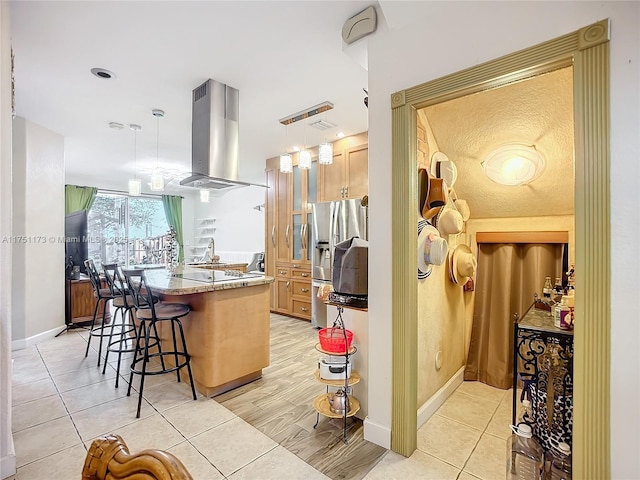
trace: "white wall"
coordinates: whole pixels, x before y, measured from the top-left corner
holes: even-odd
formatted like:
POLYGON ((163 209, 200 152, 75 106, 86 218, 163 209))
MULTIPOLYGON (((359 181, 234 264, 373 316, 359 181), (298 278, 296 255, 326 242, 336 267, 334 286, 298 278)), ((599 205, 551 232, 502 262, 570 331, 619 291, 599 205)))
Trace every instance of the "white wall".
MULTIPOLYGON (((196 219, 205 218, 216 218, 215 226, 216 230, 214 234, 216 251, 253 252, 264 252, 265 224, 265 211, 263 207, 259 212, 254 207, 265 203, 266 188, 251 186, 231 190, 220 196, 211 195, 209 203, 202 203, 197 200, 194 207, 196 219)), ((191 241, 197 244, 192 237, 191 241)))
POLYGON ((607 17, 611 19, 611 63, 610 67, 611 105, 611 215, 612 254, 611 301, 612 336, 611 355, 611 454, 612 478, 637 478, 640 474, 640 435, 640 355, 637 346, 640 336, 640 327, 636 317, 640 307, 636 279, 639 268, 637 241, 640 234, 639 208, 639 138, 640 124, 638 116, 639 88, 640 2, 381 2, 390 30, 377 32, 369 40, 369 158, 371 253, 370 299, 371 349, 378 353, 371 361, 370 369, 378 373, 369 384, 373 391, 370 397, 369 416, 372 423, 390 426, 391 409, 391 291, 389 283, 391 238, 391 143, 391 120, 390 97, 393 92, 408 88, 568 33, 607 17))
POLYGON ((62 136, 20 117, 15 117, 13 128, 13 153, 12 157, 13 181, 12 187, 13 199, 13 234, 16 240, 13 246, 12 338, 15 342, 63 327, 65 319, 64 292, 64 140, 62 136))
MULTIPOLYGON (((11 319, 12 271, 11 267, 12 243, 0 242, 0 478, 5 478, 16 473, 16 460, 12 434, 11 401, 12 396, 11 387, 12 366, 11 361, 11 319)), ((11 210, 12 206, 11 193, 11 142, 12 130, 11 107, 11 73, 9 23, 9 2, 0 2, 0 236, 11 236, 11 210)))

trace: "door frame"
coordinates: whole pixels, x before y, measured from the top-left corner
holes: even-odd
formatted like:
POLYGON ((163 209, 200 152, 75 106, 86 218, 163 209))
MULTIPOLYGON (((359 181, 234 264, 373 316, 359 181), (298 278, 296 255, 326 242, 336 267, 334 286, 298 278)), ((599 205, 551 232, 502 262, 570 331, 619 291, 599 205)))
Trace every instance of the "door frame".
POLYGON ((415 275, 415 253, 417 246, 417 128, 417 109, 529 78, 561 68, 573 66, 574 119, 576 268, 577 273, 575 311, 578 319, 574 334, 574 388, 573 469, 575 478, 610 478, 609 392, 610 388, 610 228, 609 68, 609 20, 605 19, 563 36, 447 76, 392 94, 392 234, 392 388, 391 449, 409 457, 417 446, 417 279, 415 275))

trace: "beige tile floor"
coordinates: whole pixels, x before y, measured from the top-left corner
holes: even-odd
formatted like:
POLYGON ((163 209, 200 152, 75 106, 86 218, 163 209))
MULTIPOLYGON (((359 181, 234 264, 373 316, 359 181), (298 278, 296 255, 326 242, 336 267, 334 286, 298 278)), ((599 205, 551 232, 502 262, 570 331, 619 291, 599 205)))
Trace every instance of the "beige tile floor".
MULTIPOLYGON (((144 399, 140 418, 136 420, 137 391, 126 397, 127 378, 121 377, 119 389, 114 389, 116 358, 110 358, 105 375, 97 365, 97 340, 93 339, 89 357, 84 357, 87 332, 76 330, 26 349, 13 352, 12 420, 18 470, 13 480, 65 479, 74 480, 80 476, 87 449, 94 438, 106 433, 116 433, 124 438, 131 452, 149 448, 166 450, 180 458, 195 479, 311 479, 328 478, 214 400, 199 395, 197 402, 192 400, 188 384, 178 384, 172 374, 152 377, 145 384, 144 399)), ((409 459, 389 451, 377 465, 372 465, 365 479, 474 479, 493 480, 505 478, 505 451, 511 412, 509 393, 474 382, 463 384, 418 432, 418 448, 409 459)))

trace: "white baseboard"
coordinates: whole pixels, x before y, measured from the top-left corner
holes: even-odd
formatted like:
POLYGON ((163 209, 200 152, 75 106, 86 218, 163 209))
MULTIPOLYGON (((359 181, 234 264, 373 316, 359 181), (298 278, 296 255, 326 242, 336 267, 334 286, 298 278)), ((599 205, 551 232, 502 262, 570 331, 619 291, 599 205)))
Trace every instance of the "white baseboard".
POLYGON ((32 346, 43 341, 53 338, 65 328, 64 324, 60 326, 55 328, 48 331, 43 332, 24 339, 12 340, 12 351, 24 349, 32 346))
POLYGON ((377 424, 371 421, 367 415, 363 423, 364 427, 364 439, 380 446, 387 449, 390 449, 391 435, 391 429, 387 427, 377 424))
POLYGON ((0 478, 4 479, 13 475, 16 473, 16 455, 8 455, 0 458, 0 478))
POLYGON ((437 410, 456 389, 463 383, 465 367, 463 365, 449 380, 446 384, 442 387, 420 407, 418 409, 417 424, 417 428, 420 428, 437 410))

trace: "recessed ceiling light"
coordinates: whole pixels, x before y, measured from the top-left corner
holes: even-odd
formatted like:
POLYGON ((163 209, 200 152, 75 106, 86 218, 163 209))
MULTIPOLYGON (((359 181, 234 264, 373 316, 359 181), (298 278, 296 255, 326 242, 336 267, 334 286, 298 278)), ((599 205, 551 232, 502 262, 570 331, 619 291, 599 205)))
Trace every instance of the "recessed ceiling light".
POLYGON ((108 124, 111 129, 122 130, 124 126, 123 124, 116 122, 109 122, 109 124, 108 124))
POLYGON ((344 137, 344 133, 342 132, 338 132, 336 135, 337 138, 342 138, 344 137))
POLYGON ((97 68, 97 67, 91 69, 91 73, 96 76, 100 78, 107 79, 115 78, 117 76, 112 72, 103 68, 97 68))

